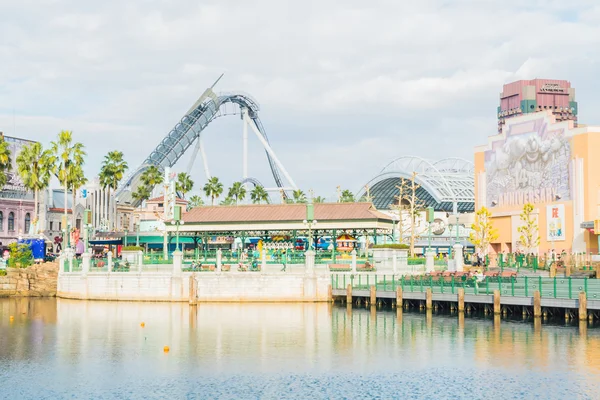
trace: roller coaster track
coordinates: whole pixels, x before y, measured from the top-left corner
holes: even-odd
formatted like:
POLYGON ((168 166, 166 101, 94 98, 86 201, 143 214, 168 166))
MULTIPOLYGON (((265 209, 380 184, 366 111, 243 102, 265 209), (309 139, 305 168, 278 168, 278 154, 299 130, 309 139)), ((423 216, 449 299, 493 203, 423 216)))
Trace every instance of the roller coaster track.
MULTIPOLYGON (((162 171, 168 167, 173 167, 182 156, 199 137, 202 131, 216 118, 230 114, 222 111, 228 103, 247 109, 248 116, 268 144, 269 142, 266 132, 258 116, 260 105, 250 96, 240 92, 215 94, 211 86, 203 94, 139 167, 129 174, 118 189, 116 193, 119 203, 137 206, 141 203, 135 200, 132 195, 141 184, 141 174, 151 166, 156 166, 162 171)), ((275 183, 280 188, 284 187, 280 172, 276 162, 269 152, 265 151, 275 183)))

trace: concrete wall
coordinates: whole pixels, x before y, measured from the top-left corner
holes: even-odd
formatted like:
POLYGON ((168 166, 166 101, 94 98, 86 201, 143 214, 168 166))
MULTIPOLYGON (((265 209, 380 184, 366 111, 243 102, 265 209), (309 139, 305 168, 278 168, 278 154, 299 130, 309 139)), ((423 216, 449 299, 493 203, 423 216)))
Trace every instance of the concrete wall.
POLYGON ((59 275, 57 296, 64 298, 97 300, 152 301, 189 301, 190 276, 194 275, 198 282, 198 302, 242 302, 247 301, 268 302, 281 302, 285 301, 300 302, 329 301, 328 286, 330 282, 329 274, 314 275, 275 273, 271 274, 251 273, 219 273, 207 272, 194 274, 185 272, 178 276, 168 273, 157 273, 145 272, 140 274, 128 272, 124 273, 89 273, 85 275, 78 273, 63 273, 59 275))

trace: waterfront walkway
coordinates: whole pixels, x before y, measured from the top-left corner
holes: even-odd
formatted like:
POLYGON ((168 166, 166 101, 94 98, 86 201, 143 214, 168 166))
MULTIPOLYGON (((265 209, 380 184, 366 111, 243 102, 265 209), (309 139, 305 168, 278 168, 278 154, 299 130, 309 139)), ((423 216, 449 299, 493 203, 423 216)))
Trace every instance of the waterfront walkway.
POLYGON ((406 305, 405 303, 427 308, 446 307, 452 309, 456 307, 460 310, 473 306, 497 313, 512 313, 521 312, 541 316, 546 313, 557 314, 557 309, 563 309, 566 318, 571 317, 573 310, 578 310, 579 318, 585 317, 596 318, 600 316, 600 279, 561 277, 551 278, 539 276, 521 276, 504 278, 500 277, 487 278, 480 282, 445 277, 417 276, 404 277, 380 274, 331 274, 332 297, 348 302, 372 304, 383 302, 406 305))

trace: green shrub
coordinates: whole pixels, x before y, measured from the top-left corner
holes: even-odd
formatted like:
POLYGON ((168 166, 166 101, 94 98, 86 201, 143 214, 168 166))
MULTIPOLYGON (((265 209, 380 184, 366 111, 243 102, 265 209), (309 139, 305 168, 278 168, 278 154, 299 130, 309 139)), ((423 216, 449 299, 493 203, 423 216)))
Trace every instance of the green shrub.
POLYGON ((10 256, 8 260, 8 267, 13 268, 26 268, 34 263, 34 259, 30 247, 26 244, 11 243, 8 247, 9 247, 10 256))
POLYGON ((372 248, 375 249, 391 249, 402 250, 406 250, 410 248, 410 246, 406 244, 391 243, 389 244, 383 244, 373 245, 372 248))
POLYGON ((7 273, 6 270, 0 270, 0 276, 6 276, 7 273))
POLYGON ((144 249, 143 247, 139 246, 135 246, 131 245, 133 246, 123 246, 121 250, 122 251, 143 251, 144 249))

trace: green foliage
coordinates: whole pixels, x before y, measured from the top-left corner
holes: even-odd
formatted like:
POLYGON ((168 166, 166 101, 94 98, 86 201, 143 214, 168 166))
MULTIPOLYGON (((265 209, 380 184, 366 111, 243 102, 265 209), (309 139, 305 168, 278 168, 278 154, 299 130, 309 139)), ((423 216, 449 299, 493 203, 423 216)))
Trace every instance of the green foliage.
POLYGON ((149 199, 151 194, 151 190, 148 186, 142 185, 141 185, 137 187, 137 189, 132 194, 133 199, 140 202, 149 199))
POLYGON ((405 250, 410 249, 410 246, 406 244, 398 243, 390 243, 388 244, 382 244, 374 245, 370 248, 377 249, 390 249, 405 250))
POLYGON ((100 183, 104 189, 105 188, 116 190, 125 173, 128 168, 128 164, 123 158, 123 152, 114 150, 108 153, 104 158, 99 176, 100 183))
POLYGON ((229 189, 227 197, 235 199, 235 204, 237 205, 239 200, 243 200, 245 198, 246 194, 246 189, 242 184, 241 182, 234 182, 230 188, 229 189))
POLYGON ((176 187, 176 191, 181 194, 183 198, 185 198, 185 194, 189 192, 193 189, 194 183, 189 174, 185 173, 186 172, 182 172, 177 175, 176 187))
POLYGON ((141 246, 129 245, 131 246, 124 246, 120 249, 123 251, 142 251, 145 249, 141 246))
POLYGON ((313 203, 325 203, 326 201, 325 197, 319 196, 313 198, 313 203))
POLYGON ((204 201, 203 200, 200 196, 196 195, 192 196, 191 196, 188 202, 188 207, 187 205, 188 210, 204 205, 204 201))
POLYGON ((6 172, 10 171, 11 167, 11 153, 7 142, 6 142, 3 137, 0 140, 0 188, 7 184, 7 177, 6 172))
POLYGON ((263 186, 255 186, 250 193, 250 197, 252 201, 252 203, 257 204, 259 204, 264 201, 265 203, 269 203, 269 198, 268 194, 264 188, 263 186))
POLYGON ((517 229, 520 234, 520 242, 526 252, 531 252, 534 248, 538 247, 540 242, 539 231, 537 221, 533 214, 534 206, 530 203, 526 203, 520 216, 520 219, 522 223, 517 229))
POLYGON ((219 203, 219 205, 226 206, 235 205, 236 203, 235 199, 231 197, 227 196, 226 198, 219 203))
POLYGON ((215 199, 219 197, 223 192, 223 184, 219 181, 218 177, 211 177, 204 186, 203 190, 206 196, 211 198, 211 202, 214 207, 215 204, 215 199))
POLYGON ((23 147, 16 159, 16 163, 19 174, 25 186, 34 192, 35 198, 33 219, 35 224, 38 216, 38 196, 39 192, 46 189, 49 185, 52 174, 55 170, 55 165, 58 158, 49 150, 44 150, 40 142, 33 142, 23 147))
POLYGON ((299 204, 303 203, 307 203, 307 200, 306 195, 302 190, 298 189, 293 191, 293 197, 292 202, 295 203, 299 204))
POLYGON ((347 190, 343 190, 340 197, 340 202, 345 203, 350 203, 355 202, 355 198, 352 192, 351 191, 346 189, 347 190))
POLYGON ((32 252, 29 246, 25 244, 12 243, 8 245, 10 255, 8 261, 8 267, 13 268, 26 268, 34 263, 32 252))

